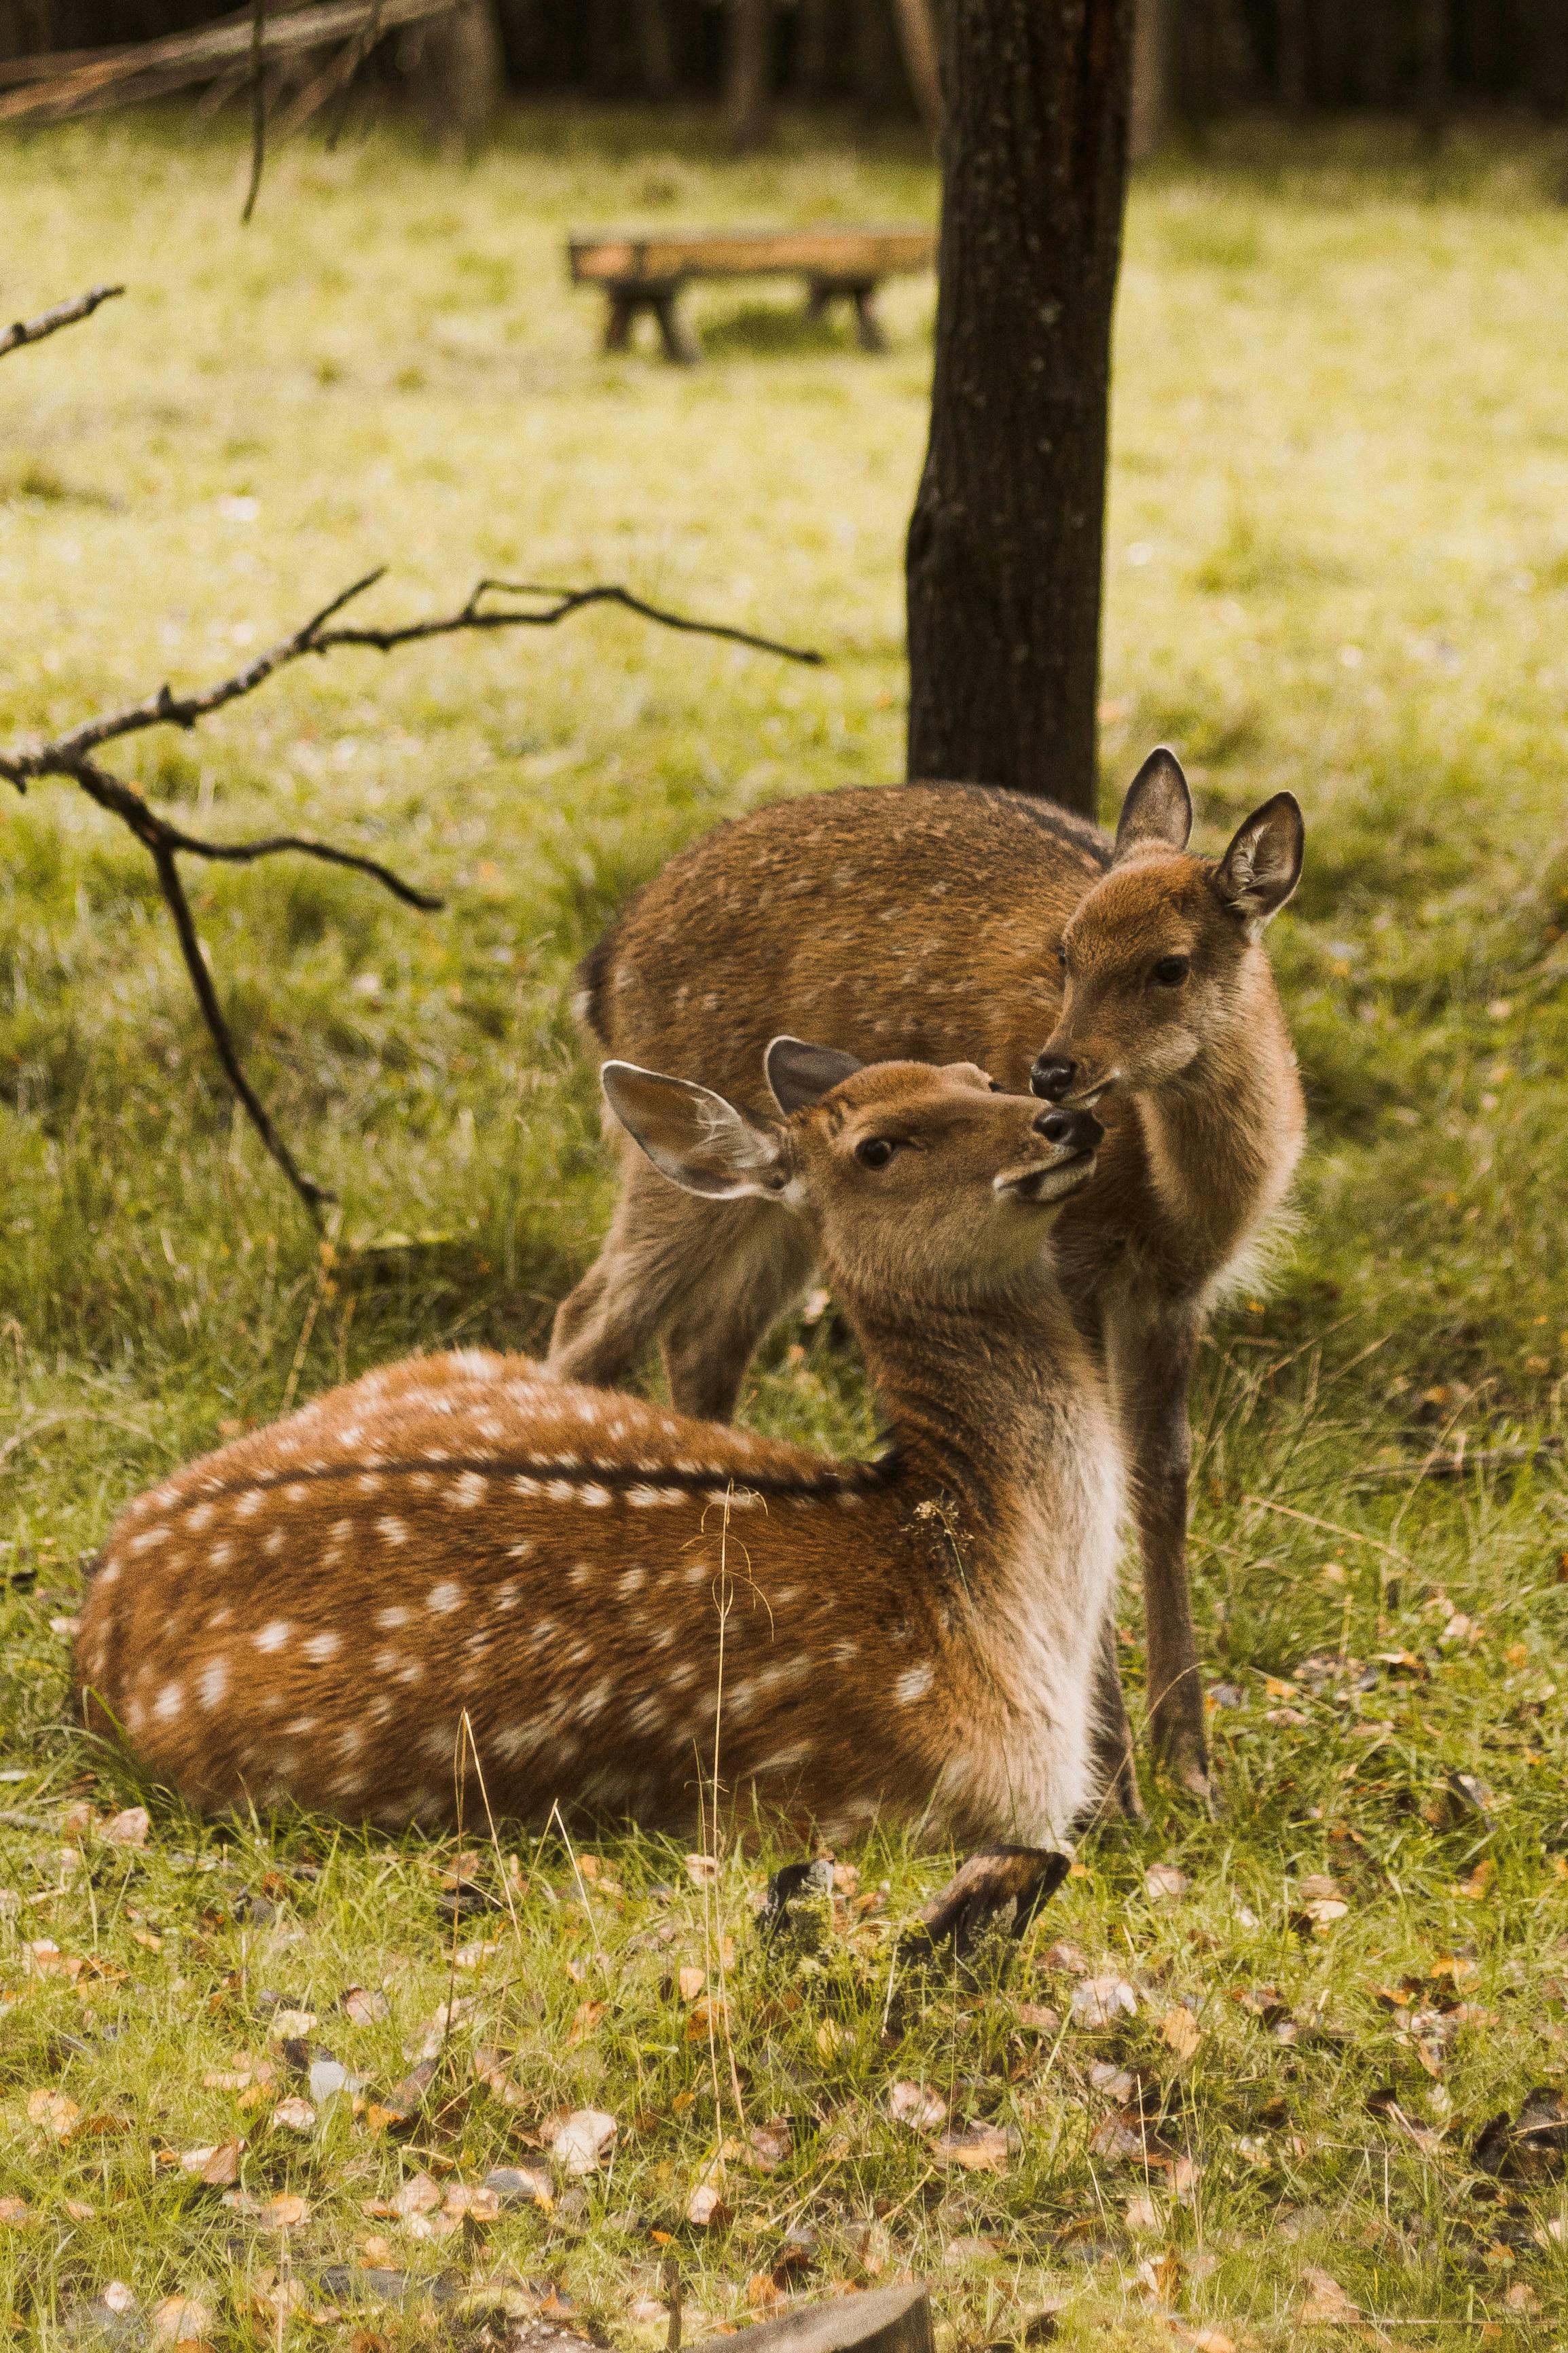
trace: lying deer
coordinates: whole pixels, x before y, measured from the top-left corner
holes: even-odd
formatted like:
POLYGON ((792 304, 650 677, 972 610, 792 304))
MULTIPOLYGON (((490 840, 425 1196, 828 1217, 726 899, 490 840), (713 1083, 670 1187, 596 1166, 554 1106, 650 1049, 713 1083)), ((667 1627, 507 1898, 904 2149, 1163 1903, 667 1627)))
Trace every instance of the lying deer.
POLYGON ((742 1201, 805 1230, 863 1345, 893 1433, 884 1459, 847 1468, 787 1445, 553 1380, 529 1360, 467 1351, 378 1371, 179 1472, 127 1508, 108 1540, 80 1618, 75 1679, 87 1722, 120 1733, 151 1775, 205 1810, 288 1801, 389 1825, 450 1822, 465 1711, 492 1808, 538 1823, 557 1801, 626 1812, 655 1825, 690 1822, 700 1783, 803 1813, 839 1838, 889 1809, 966 1839, 1054 1840, 1096 1796, 1091 1725, 1098 1638, 1115 1574, 1121 1461, 1106 1403, 1045 1247, 1058 1210, 1089 1176, 1104 1131, 1093 1113, 999 1093, 976 1068, 870 1067, 784 1039, 769 1048, 770 1115, 751 1116, 705 1089, 617 1062, 603 1072, 607 1103, 655 1168, 705 1206, 742 1201))
MULTIPOLYGON (((1279 793, 1247 818, 1217 861, 1188 854, 1193 804, 1175 755, 1156 750, 1129 788, 1115 839, 1041 802, 984 787, 921 785, 794 798, 715 829, 638 893, 582 967, 579 1009, 604 1050, 689 1076, 754 1109, 760 1049, 781 1026, 830 1039, 864 1058, 978 1059, 1007 1085, 1098 1108, 1109 1129, 1100 1179, 1064 1212, 1055 1242, 1068 1295, 1106 1369, 1122 1433, 1144 1562, 1151 1736, 1182 1782, 1207 1793, 1204 1706, 1186 1576, 1187 1387, 1198 1341, 1216 1299, 1247 1276, 1250 1250, 1287 1190, 1303 1139, 1304 1113, 1297 1070, 1261 936, 1300 876, 1304 828, 1294 797, 1279 793)), ((741 1200, 715 1216, 672 1192, 633 1154, 602 1256, 558 1310, 548 1362, 563 1378, 615 1386, 657 1339, 678 1408, 718 1419, 731 1414, 752 1349, 811 1273, 811 1231, 741 1200)), ((1109 1621, 1100 1719, 1121 1803, 1140 1810, 1109 1621)))

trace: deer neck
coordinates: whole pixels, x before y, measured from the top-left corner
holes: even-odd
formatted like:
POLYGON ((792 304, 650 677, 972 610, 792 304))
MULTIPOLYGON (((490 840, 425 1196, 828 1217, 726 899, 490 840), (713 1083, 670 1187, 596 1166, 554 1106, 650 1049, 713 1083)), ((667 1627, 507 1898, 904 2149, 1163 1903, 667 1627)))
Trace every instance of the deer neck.
POLYGON ((1197 1283, 1220 1280, 1285 1196, 1302 1145, 1304 1109, 1296 1061, 1268 965, 1259 949, 1253 952, 1229 1019, 1176 1082, 1134 1099, 1151 1178, 1166 1218, 1173 1252, 1183 1261, 1181 1278, 1197 1283))

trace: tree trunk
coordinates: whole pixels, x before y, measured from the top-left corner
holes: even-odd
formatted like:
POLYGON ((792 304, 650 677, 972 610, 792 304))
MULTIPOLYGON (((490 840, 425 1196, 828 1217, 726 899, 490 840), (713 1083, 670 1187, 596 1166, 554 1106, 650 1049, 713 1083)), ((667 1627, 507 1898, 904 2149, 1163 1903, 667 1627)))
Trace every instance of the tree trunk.
POLYGON ((1447 110, 1447 11, 1445 0, 1418 0, 1419 79, 1417 100, 1418 119, 1425 140, 1435 148, 1442 139, 1447 110))
POLYGON ((943 117, 938 44, 931 0, 893 0, 906 73, 923 122, 934 141, 940 141, 943 117))
POLYGON ((466 4, 425 27, 416 78, 419 106, 430 135, 447 146, 471 147, 487 132, 504 95, 504 57, 495 0, 466 0, 466 4))
POLYGON ((643 88, 649 100, 664 102, 674 94, 677 79, 672 37, 666 0, 636 0, 636 19, 643 88))
POLYGON ((752 152, 763 143, 769 130, 772 24, 772 0, 729 0, 729 47, 726 66, 726 111, 731 146, 738 154, 752 152))
POLYGON ((1119 260, 1125 180, 1133 0, 952 0, 946 16, 944 185, 931 439, 908 538, 909 775, 1010 786, 1092 815, 1096 795, 1096 720, 1111 314, 1119 260))
POLYGON ((1129 143, 1131 159, 1142 162, 1155 153, 1164 143, 1170 126, 1170 0, 1135 0, 1135 11, 1129 143))
POLYGON ((1277 75, 1279 100, 1285 113, 1293 120, 1303 118, 1307 111, 1309 88, 1309 55, 1307 0, 1279 0, 1277 17, 1277 75))

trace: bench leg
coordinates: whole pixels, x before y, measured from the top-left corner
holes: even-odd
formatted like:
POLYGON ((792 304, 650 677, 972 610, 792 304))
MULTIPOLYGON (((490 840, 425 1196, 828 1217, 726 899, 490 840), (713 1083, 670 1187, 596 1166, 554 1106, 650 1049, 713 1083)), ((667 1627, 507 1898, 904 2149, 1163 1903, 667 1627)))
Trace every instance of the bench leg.
POLYGON ((632 295, 623 290, 612 289, 609 295, 603 349, 608 353, 622 353, 628 349, 632 325, 638 304, 632 295))
POLYGON ((875 308, 876 284, 872 282, 851 290, 855 308, 858 337, 861 349, 868 353, 880 353, 887 350, 887 339, 875 308))
POLYGON ((696 365, 701 358, 700 345, 694 332, 679 309, 678 292, 670 291, 653 297, 649 304, 658 322, 665 357, 673 364, 696 365))

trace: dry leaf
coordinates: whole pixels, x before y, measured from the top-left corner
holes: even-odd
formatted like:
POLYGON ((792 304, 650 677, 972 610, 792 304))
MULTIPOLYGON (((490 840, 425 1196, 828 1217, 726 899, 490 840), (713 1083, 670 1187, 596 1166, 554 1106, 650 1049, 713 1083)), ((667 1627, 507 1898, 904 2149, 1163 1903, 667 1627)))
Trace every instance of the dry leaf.
POLYGON ((29 2226, 36 2218, 34 2211, 24 2199, 17 2196, 8 2195, 0 2198, 0 2227, 23 2228, 29 2226))
POLYGON ((889 2091, 888 2100, 889 2113, 894 2119, 919 2132, 935 2132, 947 2121, 948 2104, 940 2094, 913 2081, 901 2080, 894 2083, 889 2091))
POLYGON ((1106 2116, 1097 2126, 1089 2140, 1090 2154, 1108 2161, 1142 2161, 1146 2155, 1146 2138, 1141 2116, 1136 2111, 1118 2109, 1106 2116))
POLYGON ((224 2071, 213 2070, 205 2073, 203 2080, 205 2088, 238 2092, 257 2087, 263 2092, 276 2081, 277 2070, 272 2062, 264 2058, 247 2062, 236 2069, 224 2071))
POLYGON ((1139 2194, 1129 2200, 1126 2209, 1126 2221, 1129 2231, 1135 2235, 1143 2235, 1154 2232, 1162 2227, 1162 2217, 1152 2200, 1146 2195, 1139 2194))
POLYGON ((826 2061, 834 2059, 841 2048, 844 2041, 843 2031, 835 2020, 826 2017, 818 2025, 816 2031, 816 2043, 820 2055, 826 2061))
POLYGON ((302 2039, 308 2036, 319 2022, 316 2013, 302 2010, 281 2009, 274 2012, 268 2031, 269 2039, 276 2042, 302 2039))
POLYGON ((1344 1890, 1331 1876, 1322 1873, 1312 1873, 1303 1878, 1299 1886, 1299 1895, 1307 1901, 1342 1900, 1344 1890))
POLYGON ((43 2128, 52 2138, 64 2141, 79 2119, 80 2112, 76 2103, 61 2093, 40 2088, 29 2094, 26 2105, 26 2114, 29 2122, 43 2128))
POLYGON ((589 2000, 580 2004, 575 2012, 566 2039, 568 2047, 577 2046, 593 2032, 605 2013, 607 2005, 605 2001, 589 2000))
POLYGON ((392 2213, 404 2219, 437 2210, 443 2202, 441 2189, 426 2172, 419 2171, 405 2181, 387 2202, 392 2213))
POLYGON ((1004 2170, 1009 2158, 1022 2145, 1019 2134, 978 2122, 955 2132, 943 2135, 933 2143, 931 2150, 936 2162, 955 2165, 970 2170, 1004 2170))
POLYGON ((1346 2295, 1331 2274, 1315 2267, 1306 2267, 1303 2276, 1305 2294, 1299 2318, 1305 2325, 1342 2326, 1352 2323, 1359 2318, 1359 2308, 1346 2295))
POLYGON ((499 2053, 481 2045, 474 2051, 474 2073, 493 2096, 508 2106, 518 2107, 529 2105, 529 2094, 507 2073, 499 2053))
POLYGON ((279 2103, 272 2112, 272 2123, 288 2130, 308 2133, 314 2128, 317 2119, 316 2110, 308 2100, 294 2094, 279 2103))
POLYGON ((1055 2034, 1061 2026, 1060 2013, 1051 2006, 1020 2001, 1016 2010, 1017 2021, 1021 2026, 1044 2034, 1055 2034))
POLYGON ((710 1884, 717 1879, 719 1865, 716 1858, 698 1853, 688 1853, 684 1859, 689 1876, 695 1884, 701 1886, 710 1884))
POLYGON ((1528 2316, 1538 2315, 1542 2308, 1540 2298, 1533 2287, 1522 2281, 1514 2283, 1506 2292, 1503 2300, 1506 2306, 1516 2313, 1528 2316))
POLYGON ((1121 2015, 1135 2016, 1139 2006, 1135 1989, 1125 1978, 1113 1975, 1087 1978, 1072 1990, 1071 2011, 1075 2024, 1090 2030, 1110 2026, 1121 2015))
POLYGON ((468 2219, 476 2222, 489 2222, 499 2218, 500 2201, 497 2192, 489 2187, 454 2183, 447 2187, 443 2202, 443 2212, 456 2220, 468 2219))
POLYGON ((228 2187, 237 2180, 239 2157, 245 2146, 243 2139, 233 2139, 218 2145, 195 2147, 182 2152, 178 2160, 181 2169, 195 2176, 207 2187, 228 2187))
POLYGON ((353 2022, 362 2026, 386 2020, 390 2014, 390 2004, 384 1992, 352 1985, 341 1999, 341 2005, 353 2022))
POLYGON ((164 1942, 161 1936, 144 1928, 137 1927, 131 1931, 132 1940, 144 1948, 155 1953, 161 1952, 164 1942))
POLYGON ((722 2168, 715 2166, 709 2174, 691 2192, 686 2211, 686 2221, 700 2228, 723 2228, 731 2219, 731 2211, 724 2202, 722 2192, 722 2168))
POLYGON ((1478 1902, 1484 1899, 1496 1875, 1496 1864, 1491 1857, 1483 1857, 1477 1864, 1468 1879, 1456 1887, 1453 1892, 1458 1896, 1468 1901, 1478 1902))
POLYGON ((1079 1976, 1087 1976, 1090 1966, 1079 1947, 1068 1941, 1057 1941, 1047 1947, 1042 1957, 1041 1966, 1047 1970, 1079 1976))
POLYGON ((748 2305, 753 2309, 765 2309, 782 2303, 784 2299, 784 2290, 778 2285, 769 2272, 758 2271, 751 2275, 747 2283, 746 2293, 748 2305))
POLYGON ((689 1966, 679 1968, 677 1982, 680 2001, 689 2003, 694 2001, 703 1990, 707 1981, 707 1970, 701 1967, 689 1966))
POLYGON ((532 2204, 547 2213, 553 2206, 553 2185, 548 2174, 528 2168, 505 2166, 491 2168, 485 2178, 484 2187, 495 2194, 500 2206, 516 2207, 532 2204))
POLYGON ((580 2177, 592 2173, 613 2148, 618 2128, 616 2117, 589 2108, 573 2112, 558 2128, 552 2143, 552 2155, 568 2176, 580 2177))
POLYGON ((96 2211, 89 2203, 66 2197, 62 2201, 66 2211, 71 2219, 79 2222, 93 2221, 96 2218, 96 2211))
POLYGON ((1160 2023, 1161 2038, 1184 2064, 1194 2056, 1202 2040, 1201 2031, 1193 2011, 1184 2004, 1178 2004, 1165 2013, 1160 2023))
POLYGON ((479 1940, 461 1947, 452 1956, 453 1967, 465 1971, 479 1970, 500 1947, 498 1940, 479 1940))
POLYGON ((1179 2258, 1173 2251, 1168 2250, 1158 2257, 1146 2260, 1139 2264, 1135 2276, 1138 2285, 1155 2301, 1167 2306, 1174 2301, 1179 2290, 1182 2268, 1179 2258))
POLYGON ((1186 1874, 1174 1865, 1161 1863, 1151 1866, 1145 1874, 1145 1893, 1152 1903, 1166 1903, 1177 1900, 1185 1894, 1190 1883, 1186 1874))
POLYGON ((81 1974, 85 1964, 80 1957, 64 1954, 53 1939, 45 1938, 24 1944, 22 1950, 25 1973, 43 1977, 62 1976, 74 1980, 81 1974))
POLYGON ((199 2345, 208 2338, 215 2325, 215 2308, 196 2296, 170 2295, 154 2306, 149 2317, 153 2346, 199 2345))
POLYGON ((238 2189, 224 2192, 223 2203, 264 2229, 281 2231, 297 2227, 309 2220, 310 2207, 304 2199, 293 2193, 283 2193, 261 2202, 238 2189))
POLYGON ((441 2056, 452 2030, 467 2022, 478 2010, 478 1996, 466 1996, 438 2005, 417 2045, 410 2045, 405 2054, 417 2064, 435 2061, 441 2056))
POLYGON ((637 2300, 628 2307, 628 2318, 640 2326, 667 2327, 669 2318, 669 2310, 665 2305, 651 2297, 644 2297, 637 2300))
POLYGON ((112 1843, 139 1848, 146 1844, 150 1831, 150 1815, 144 1807, 137 1806, 121 1810, 103 1824, 101 1834, 106 1841, 112 1843))
POLYGON ((766 2173, 772 2172, 791 2155, 793 2146, 792 2130, 788 2119, 777 2119, 751 2127, 739 2160, 755 2170, 766 2173))

